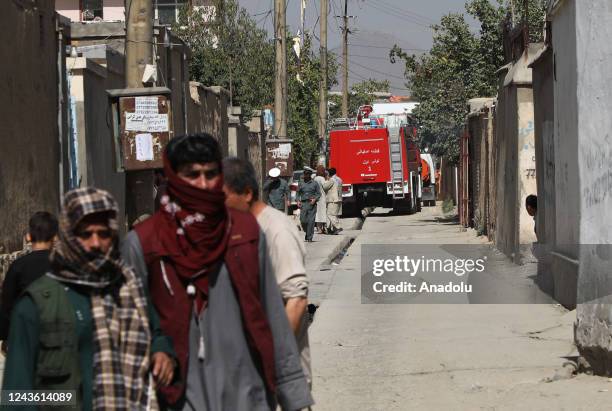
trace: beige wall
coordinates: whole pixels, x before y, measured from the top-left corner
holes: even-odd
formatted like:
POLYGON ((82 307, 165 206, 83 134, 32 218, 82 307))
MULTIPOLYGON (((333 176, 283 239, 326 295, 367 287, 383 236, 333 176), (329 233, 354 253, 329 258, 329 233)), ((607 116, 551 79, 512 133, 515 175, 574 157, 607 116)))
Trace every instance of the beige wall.
POLYGON ((519 113, 518 120, 517 140, 518 146, 518 179, 519 189, 518 194, 519 208, 518 212, 519 226, 519 244, 524 245, 530 244, 536 241, 534 229, 535 223, 533 219, 526 211, 525 202, 527 196, 533 194, 537 194, 535 152, 534 110, 533 101, 533 92, 531 87, 523 87, 518 89, 518 109, 519 113))
POLYGON ((104 8, 103 13, 104 19, 109 21, 114 20, 118 20, 125 21, 125 0, 104 0, 104 8))
MULTIPOLYGON (((124 4, 125 0, 104 0, 103 7, 103 19, 107 21, 119 20, 124 21, 125 19, 125 9, 124 4)), ((58 13, 68 18, 72 21, 81 21, 80 17, 79 0, 55 0, 55 8, 58 13)))
POLYGON ((530 253, 531 244, 536 241, 533 218, 528 215, 525 209, 525 199, 527 195, 537 193, 535 162, 534 115, 532 81, 532 72, 528 65, 529 61, 542 47, 538 44, 532 44, 516 62, 509 66, 507 74, 502 75, 496 110, 495 132, 496 144, 497 184, 495 242, 499 249, 519 263, 523 256, 530 253))
POLYGON ((79 0, 55 0, 55 10, 60 14, 68 18, 72 21, 80 21, 79 0))

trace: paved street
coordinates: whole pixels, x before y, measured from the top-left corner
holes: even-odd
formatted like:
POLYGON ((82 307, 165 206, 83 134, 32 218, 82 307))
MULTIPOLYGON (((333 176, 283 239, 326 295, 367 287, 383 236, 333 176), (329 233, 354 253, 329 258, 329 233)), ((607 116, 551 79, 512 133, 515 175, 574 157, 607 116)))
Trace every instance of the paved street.
MULTIPOLYGON (((451 220, 445 219, 439 208, 424 208, 422 213, 411 216, 392 216, 380 208, 367 218, 361 231, 347 231, 346 236, 355 235, 356 239, 339 265, 326 266, 321 256, 344 241, 341 236, 316 238, 319 242, 309 244, 309 273, 313 287, 310 299, 320 306, 309 334, 312 350, 316 410, 492 409, 609 409, 612 384, 608 379, 581 375, 571 380, 559 380, 551 383, 543 382, 547 378, 552 378, 567 358, 576 355, 572 340, 574 314, 553 303, 501 305, 374 305, 360 304, 360 245, 401 243, 424 244, 483 244, 484 240, 471 230, 463 231, 451 220)), ((496 279, 508 292, 524 295, 525 302, 545 301, 528 276, 535 274, 535 265, 515 266, 498 253, 494 258, 496 279)))

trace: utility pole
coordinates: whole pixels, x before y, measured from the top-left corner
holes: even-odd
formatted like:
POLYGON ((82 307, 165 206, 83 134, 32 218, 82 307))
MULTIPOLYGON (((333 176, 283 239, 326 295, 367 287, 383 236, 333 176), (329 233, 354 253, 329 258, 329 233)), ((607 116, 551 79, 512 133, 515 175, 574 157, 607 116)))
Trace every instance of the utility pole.
POLYGON ((143 87, 142 78, 146 64, 152 64, 153 56, 153 49, 152 45, 153 33, 153 17, 152 0, 126 0, 126 10, 129 14, 126 18, 126 47, 125 76, 127 88, 134 88, 143 87))
POLYGON ((286 5, 285 0, 275 0, 275 37, 276 45, 275 68, 275 90, 274 125, 273 134, 278 138, 287 138, 287 66, 286 43, 286 5))
MULTIPOLYGON (((142 79, 145 66, 153 63, 153 49, 152 45, 153 35, 153 13, 152 0, 125 0, 126 10, 129 14, 126 17, 126 39, 125 80, 127 88, 136 88, 143 87, 142 79)), ((154 199, 153 195, 154 175, 153 170, 126 172, 126 207, 128 224, 131 225, 136 219, 144 214, 154 214, 154 199)))
MULTIPOLYGON (((321 7, 320 14, 320 58, 321 62, 320 75, 320 93, 319 116, 319 126, 318 128, 320 141, 323 142, 326 136, 327 110, 328 112, 327 99, 327 90, 328 84, 327 79, 328 75, 327 60, 327 30, 328 0, 321 0, 320 3, 321 7)), ((323 144, 321 144, 321 148, 324 149, 323 144)))
POLYGON ((301 43, 300 43, 302 50, 304 46, 304 42, 305 22, 305 17, 306 1, 308 0, 301 0, 300 11, 300 23, 301 21, 300 28, 300 37, 301 43))
POLYGON ((344 9, 343 22, 343 76, 342 91, 343 95, 342 102, 342 115, 344 118, 348 118, 348 32, 349 34, 348 23, 349 17, 347 14, 348 10, 348 0, 345 0, 344 9))

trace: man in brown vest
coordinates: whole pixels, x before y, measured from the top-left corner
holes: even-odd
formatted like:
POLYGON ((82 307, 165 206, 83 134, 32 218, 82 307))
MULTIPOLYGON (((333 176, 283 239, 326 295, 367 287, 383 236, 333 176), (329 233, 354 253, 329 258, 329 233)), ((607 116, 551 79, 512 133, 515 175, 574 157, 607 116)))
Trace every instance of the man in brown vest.
MULTIPOLYGON (((13 310, 9 335, 9 350, 4 372, 3 390, 21 392, 33 389, 71 391, 72 406, 61 400, 59 410, 120 410, 124 411, 158 409, 152 385, 164 386, 172 381, 174 370, 173 352, 170 342, 161 332, 158 318, 149 305, 141 282, 121 258, 118 245, 117 203, 107 191, 87 187, 69 191, 64 197, 59 230, 59 241, 51 253, 49 271, 30 285, 13 310)), ((33 411, 39 408, 30 404, 30 408, 20 408, 33 411)))

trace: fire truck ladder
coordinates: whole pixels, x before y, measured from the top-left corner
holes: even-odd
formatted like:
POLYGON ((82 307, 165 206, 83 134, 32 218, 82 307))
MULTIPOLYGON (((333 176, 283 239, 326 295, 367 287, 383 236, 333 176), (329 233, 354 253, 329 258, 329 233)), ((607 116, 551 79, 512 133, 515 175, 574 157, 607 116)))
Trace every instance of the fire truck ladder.
POLYGON ((405 197, 404 191, 403 166, 401 148, 400 132, 399 127, 389 128, 389 144, 391 164, 391 175, 392 193, 393 199, 404 199, 405 197), (397 186, 399 186, 399 191, 395 191, 397 186))

